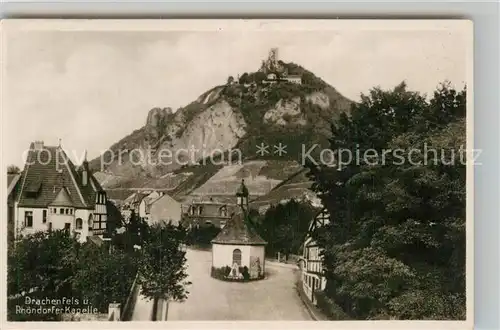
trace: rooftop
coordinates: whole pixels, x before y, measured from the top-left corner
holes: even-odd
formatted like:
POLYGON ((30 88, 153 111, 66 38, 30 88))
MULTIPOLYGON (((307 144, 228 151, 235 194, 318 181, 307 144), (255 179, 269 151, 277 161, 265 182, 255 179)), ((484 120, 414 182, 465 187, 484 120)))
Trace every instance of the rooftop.
POLYGON ((257 232, 256 230, 245 221, 243 213, 237 213, 230 219, 226 225, 216 237, 212 241, 213 244, 223 244, 246 245, 266 245, 267 243, 257 232))
POLYGON ((102 189, 97 181, 87 168, 88 174, 88 184, 84 186, 82 183, 82 177, 83 167, 77 169, 61 147, 45 146, 39 143, 31 143, 29 152, 27 156, 26 163, 19 182, 19 206, 38 207, 46 207, 53 202, 60 193, 61 189, 65 188, 72 201, 73 206, 79 208, 93 208, 94 206, 96 193, 102 189))

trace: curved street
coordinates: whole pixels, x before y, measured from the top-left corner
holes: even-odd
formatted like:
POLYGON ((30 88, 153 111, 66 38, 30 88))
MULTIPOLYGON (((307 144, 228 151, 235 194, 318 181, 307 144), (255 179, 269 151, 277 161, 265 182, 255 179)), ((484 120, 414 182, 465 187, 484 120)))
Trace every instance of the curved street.
POLYGON ((282 265, 266 261, 266 279, 258 281, 245 283, 226 282, 215 279, 210 276, 212 258, 211 251, 202 251, 188 249, 186 254, 187 259, 189 279, 192 283, 187 289, 189 293, 187 301, 181 302, 169 302, 167 321, 226 320, 285 320, 289 321, 312 320, 309 314, 298 295, 295 286, 298 269, 286 265, 282 265))

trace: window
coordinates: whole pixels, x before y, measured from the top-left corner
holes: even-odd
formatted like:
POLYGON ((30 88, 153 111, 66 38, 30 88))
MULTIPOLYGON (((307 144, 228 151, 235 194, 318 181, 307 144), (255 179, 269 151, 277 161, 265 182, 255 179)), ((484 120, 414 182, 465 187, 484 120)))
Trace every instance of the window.
POLYGON ((198 209, 198 215, 201 215, 203 211, 203 207, 200 206, 198 209))
POLYGON ((81 218, 77 218, 76 221, 76 228, 77 230, 81 230, 83 226, 83 220, 81 218))
POLYGON ((73 215, 73 209, 70 209, 70 215, 73 215))
POLYGON ((235 249, 233 252, 233 260, 232 264, 236 264, 235 263, 239 266, 241 266, 242 254, 240 249, 235 249))
POLYGON ((207 225, 212 225, 212 221, 206 220, 205 223, 207 225))
POLYGON ((65 223, 64 228, 66 231, 70 231, 71 227, 71 224, 69 223, 65 223))
POLYGON ((64 214, 64 209, 62 208, 60 208, 60 214, 64 214))
POLYGON ((52 231, 52 222, 49 222, 48 226, 48 230, 51 231, 52 231))
POLYGON ((34 227, 33 226, 33 212, 31 211, 25 211, 25 224, 24 222, 25 227, 30 228, 34 227))
POLYGON ((69 213, 69 209, 66 209, 65 212, 67 216, 69 213))
POLYGON ((91 213, 89 216, 88 222, 89 226, 89 230, 93 230, 93 217, 91 213))
POLYGON ((47 210, 43 210, 43 214, 42 221, 44 223, 46 223, 47 219, 47 210))

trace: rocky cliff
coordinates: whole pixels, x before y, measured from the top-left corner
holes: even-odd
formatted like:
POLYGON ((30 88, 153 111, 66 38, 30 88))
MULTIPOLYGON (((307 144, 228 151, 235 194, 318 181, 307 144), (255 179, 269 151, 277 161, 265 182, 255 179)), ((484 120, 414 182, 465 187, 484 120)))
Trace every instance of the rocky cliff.
MULTIPOLYGON (((344 97, 331 86, 310 72, 293 63, 282 63, 288 74, 301 77, 301 83, 295 83, 284 80, 271 80, 261 71, 241 74, 241 78, 211 89, 186 106, 175 111, 170 108, 154 108, 149 111, 145 125, 111 146, 112 155, 97 158, 90 163, 96 171, 104 172, 107 182, 113 182, 107 188, 148 186, 170 190, 180 194, 211 192, 223 193, 224 186, 232 187, 231 179, 210 181, 210 177, 227 167, 236 168, 228 161, 234 156, 242 158, 244 164, 251 161, 272 161, 273 166, 286 172, 291 160, 295 167, 301 145, 309 143, 326 144, 331 123, 343 112, 348 112, 352 102, 344 97), (272 152, 272 146, 279 143, 288 146, 287 154, 277 155, 272 152), (271 147, 266 155, 256 155, 256 146, 262 143, 271 147)), ((262 195, 284 180, 274 171, 269 171, 276 174, 258 177, 256 185, 264 187, 258 180, 267 180, 271 183, 258 191, 262 195)))

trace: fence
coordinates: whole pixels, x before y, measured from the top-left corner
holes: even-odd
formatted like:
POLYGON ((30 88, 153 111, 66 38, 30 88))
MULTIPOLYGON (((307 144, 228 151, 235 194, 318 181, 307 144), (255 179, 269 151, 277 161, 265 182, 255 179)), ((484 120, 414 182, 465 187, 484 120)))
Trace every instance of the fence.
POLYGON ((278 252, 274 254, 274 259, 275 257, 276 261, 289 264, 295 264, 299 261, 300 257, 299 255, 291 254, 288 255, 288 257, 283 253, 278 252))

